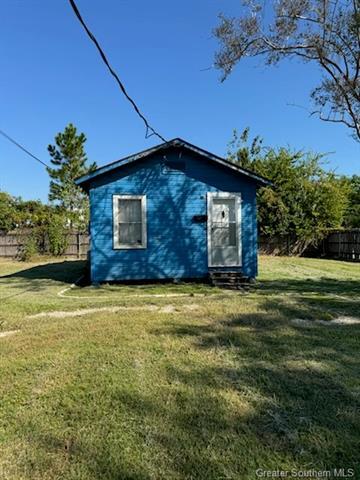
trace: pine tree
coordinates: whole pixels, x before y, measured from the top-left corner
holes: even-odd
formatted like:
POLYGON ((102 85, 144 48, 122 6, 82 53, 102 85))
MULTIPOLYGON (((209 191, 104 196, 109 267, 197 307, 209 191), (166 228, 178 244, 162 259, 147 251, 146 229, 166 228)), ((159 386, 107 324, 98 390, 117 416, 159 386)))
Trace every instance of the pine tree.
POLYGON ((87 164, 88 160, 84 148, 86 137, 84 133, 77 134, 77 128, 71 123, 65 127, 64 133, 58 133, 55 138, 55 145, 49 145, 48 149, 51 159, 51 163, 55 168, 48 167, 47 170, 51 179, 50 186, 49 201, 56 203, 63 212, 71 228, 78 228, 82 229, 86 228, 88 217, 88 201, 87 197, 81 189, 75 184, 74 180, 78 177, 88 173, 96 168, 96 163, 87 164))

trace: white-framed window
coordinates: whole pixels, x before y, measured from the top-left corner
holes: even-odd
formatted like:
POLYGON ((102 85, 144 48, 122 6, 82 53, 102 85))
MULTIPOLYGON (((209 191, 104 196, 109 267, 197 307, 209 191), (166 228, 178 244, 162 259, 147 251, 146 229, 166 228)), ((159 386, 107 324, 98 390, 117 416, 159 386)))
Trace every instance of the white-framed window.
POLYGON ((146 195, 113 195, 113 244, 115 249, 126 249, 147 248, 146 220, 146 195))

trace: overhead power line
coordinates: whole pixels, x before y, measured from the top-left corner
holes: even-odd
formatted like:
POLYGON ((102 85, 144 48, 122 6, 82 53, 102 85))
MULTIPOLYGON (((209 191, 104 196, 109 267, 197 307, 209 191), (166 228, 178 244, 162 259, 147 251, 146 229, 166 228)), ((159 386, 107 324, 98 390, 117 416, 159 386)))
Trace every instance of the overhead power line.
POLYGON ((43 165, 43 166, 48 167, 48 165, 43 161, 29 151, 19 143, 12 138, 7 134, 4 131, 0 130, 0 134, 23 151, 28 155, 43 165))
POLYGON ((87 26, 80 13, 78 9, 74 0, 69 0, 71 6, 76 16, 88 35, 91 40, 95 45, 103 61, 107 67, 111 74, 115 79, 122 92, 126 98, 131 104, 137 114, 141 119, 145 125, 146 129, 145 137, 147 138, 153 135, 157 136, 161 141, 166 142, 165 138, 152 127, 142 112, 141 112, 136 103, 129 95, 126 90, 124 85, 117 74, 111 66, 103 50, 95 37, 92 33, 87 26))

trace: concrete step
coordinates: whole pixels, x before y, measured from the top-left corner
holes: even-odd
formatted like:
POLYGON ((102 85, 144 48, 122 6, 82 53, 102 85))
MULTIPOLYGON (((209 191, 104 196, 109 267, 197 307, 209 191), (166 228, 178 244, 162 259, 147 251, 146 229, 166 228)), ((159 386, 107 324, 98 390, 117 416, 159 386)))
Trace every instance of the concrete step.
POLYGON ((240 272, 238 271, 233 271, 218 270, 214 271, 210 271, 209 275, 212 285, 222 288, 237 289, 247 289, 249 284, 249 279, 240 272))

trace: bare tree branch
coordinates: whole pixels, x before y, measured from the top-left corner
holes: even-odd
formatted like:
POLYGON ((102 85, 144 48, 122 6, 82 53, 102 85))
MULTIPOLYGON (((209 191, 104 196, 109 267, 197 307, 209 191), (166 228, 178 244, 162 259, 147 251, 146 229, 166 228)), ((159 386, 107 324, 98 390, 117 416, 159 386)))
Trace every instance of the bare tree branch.
POLYGON ((355 139, 360 141, 360 0, 278 0, 274 5, 274 14, 267 19, 267 11, 264 5, 251 2, 247 3, 249 11, 240 18, 221 17, 219 26, 215 30, 215 35, 220 41, 220 50, 216 55, 215 66, 223 71, 223 80, 230 74, 236 64, 246 57, 264 57, 267 64, 274 64, 287 57, 297 57, 304 61, 318 64, 324 75, 319 85, 312 91, 311 98, 317 107, 313 111, 322 121, 345 124, 351 131, 355 139))

